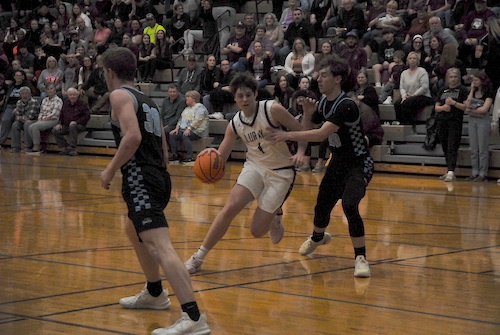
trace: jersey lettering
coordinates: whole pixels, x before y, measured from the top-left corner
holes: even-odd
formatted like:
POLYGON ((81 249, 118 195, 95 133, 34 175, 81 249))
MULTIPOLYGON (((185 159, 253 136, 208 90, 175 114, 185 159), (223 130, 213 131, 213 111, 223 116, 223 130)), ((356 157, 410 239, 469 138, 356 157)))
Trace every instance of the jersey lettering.
POLYGON ((146 120, 144 124, 144 127, 147 132, 152 133, 157 136, 161 137, 161 128, 160 115, 159 111, 155 108, 151 108, 150 106, 145 103, 143 103, 142 108, 143 110, 146 114, 146 120))

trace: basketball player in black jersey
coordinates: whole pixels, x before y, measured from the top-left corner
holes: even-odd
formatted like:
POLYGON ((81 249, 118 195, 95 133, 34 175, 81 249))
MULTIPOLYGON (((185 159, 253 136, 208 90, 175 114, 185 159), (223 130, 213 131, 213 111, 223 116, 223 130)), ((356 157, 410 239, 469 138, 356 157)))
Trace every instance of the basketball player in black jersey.
POLYGON ((358 206, 365 194, 366 188, 373 174, 373 161, 369 153, 362 129, 359 110, 355 102, 346 96, 341 89, 341 85, 348 75, 349 69, 348 64, 333 58, 327 58, 320 65, 318 84, 320 91, 323 95, 319 102, 310 98, 304 102, 304 114, 303 123, 307 131, 280 132, 276 130, 269 138, 270 140, 283 141, 287 140, 298 141, 321 142, 328 137, 332 158, 328 166, 319 188, 315 209, 313 234, 302 245, 299 250, 299 254, 306 255, 312 253, 318 246, 330 243, 332 236, 325 232, 330 220, 330 214, 338 200, 342 198, 342 206, 348 221, 349 231, 355 254, 355 277, 370 277, 370 271, 366 256, 365 238, 363 221, 360 215, 358 206), (321 122, 325 122, 319 129, 312 129, 313 123, 317 124, 321 122))
POLYGON ((136 71, 136 58, 128 48, 113 48, 105 52, 102 57, 105 78, 110 92, 111 120, 118 148, 116 154, 101 175, 101 182, 104 189, 109 189, 110 183, 119 168, 122 173, 122 194, 128 208, 128 224, 127 231, 147 280, 146 288, 135 296, 121 299, 120 304, 126 308, 138 308, 167 309, 170 305, 167 291, 162 288, 159 268, 162 268, 180 303, 183 311, 181 319, 169 328, 160 328, 153 331, 153 335, 184 334, 210 334, 210 329, 207 324, 205 315, 200 313, 194 297, 189 274, 180 258, 175 251, 170 240, 168 225, 163 211, 169 201, 171 188, 170 177, 166 169, 168 154, 165 137, 157 105, 148 97, 133 88, 134 78, 136 71))

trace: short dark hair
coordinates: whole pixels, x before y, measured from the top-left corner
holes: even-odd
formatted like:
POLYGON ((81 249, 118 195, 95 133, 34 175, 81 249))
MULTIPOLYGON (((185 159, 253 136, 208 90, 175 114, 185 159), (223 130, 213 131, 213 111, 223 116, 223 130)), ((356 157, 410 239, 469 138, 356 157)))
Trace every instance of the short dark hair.
POLYGON ((345 59, 333 55, 327 57, 320 62, 319 68, 320 70, 325 68, 329 68, 333 76, 341 76, 343 82, 346 80, 349 74, 350 70, 349 66, 345 59))
POLYGON ((130 49, 122 47, 118 47, 114 48, 110 48, 102 54, 101 62, 104 68, 113 70, 117 76, 120 80, 129 81, 133 81, 135 77, 137 68, 136 65, 137 61, 135 56, 130 49))
POLYGON ((231 91, 234 95, 238 89, 245 88, 249 88, 253 93, 257 92, 258 84, 257 86, 257 81, 250 75, 246 73, 239 73, 231 80, 230 85, 231 91))

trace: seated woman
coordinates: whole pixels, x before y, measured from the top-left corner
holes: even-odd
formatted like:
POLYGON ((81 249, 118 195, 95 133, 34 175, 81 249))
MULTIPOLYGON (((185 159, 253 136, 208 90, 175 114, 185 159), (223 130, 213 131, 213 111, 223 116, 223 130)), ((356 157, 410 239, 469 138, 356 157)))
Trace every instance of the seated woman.
POLYGON ((140 76, 143 81, 145 80, 145 75, 146 65, 150 59, 152 59, 153 50, 155 46, 152 42, 151 44, 151 39, 149 35, 147 34, 143 34, 142 37, 142 41, 138 46, 139 50, 138 65, 138 72, 140 76))
POLYGON ((249 70, 257 81, 258 83, 258 89, 264 88, 267 84, 271 83, 271 60, 268 56, 263 49, 262 43, 258 41, 255 41, 254 46, 254 54, 249 58, 247 66, 249 70))
POLYGON ((168 68, 171 64, 172 60, 172 56, 170 48, 169 49, 170 44, 167 39, 165 31, 159 29, 156 33, 156 42, 150 57, 145 66, 144 74, 144 78, 146 82, 152 82, 156 70, 163 70, 168 68))
POLYGON ((372 85, 368 83, 368 73, 366 69, 361 69, 363 70, 358 71, 356 79, 357 83, 356 83, 354 92, 357 99, 372 108, 375 113, 379 116, 379 102, 378 95, 375 89, 372 85))
POLYGON ((214 55, 208 55, 206 59, 205 66, 201 74, 200 79, 200 90, 201 96, 205 96, 207 94, 215 88, 219 86, 220 79, 221 75, 221 71, 216 65, 216 59, 214 55))
POLYGON ((183 111, 179 120, 174 130, 171 131, 169 135, 169 142, 171 146, 172 156, 169 160, 174 161, 180 161, 179 149, 183 146, 186 153, 181 162, 193 162, 193 154, 192 141, 198 140, 202 137, 208 136, 208 127, 209 121, 208 112, 205 106, 200 103, 200 93, 196 91, 189 91, 185 93, 187 107, 183 111))
POLYGON ((265 20, 266 36, 273 42, 274 54, 276 55, 283 46, 284 38, 284 29, 279 23, 277 19, 275 14, 271 13, 267 13, 265 16, 265 20))
POLYGON ((286 76, 282 75, 278 79, 275 84, 274 93, 273 95, 276 101, 280 103, 284 108, 288 110, 290 107, 290 103, 291 97, 294 92, 294 90, 290 87, 289 82, 286 76))
POLYGON ((291 87, 294 89, 298 89, 298 82, 300 77, 305 76, 311 76, 315 66, 315 59, 313 54, 308 52, 305 48, 305 41, 301 38, 295 38, 293 45, 292 50, 286 58, 285 63, 285 70, 288 74, 286 75, 291 87))
POLYGON ((201 10, 197 21, 192 24, 191 28, 184 31, 184 38, 185 44, 184 48, 181 52, 187 56, 193 52, 194 45, 195 41, 205 43, 210 37, 218 33, 217 27, 217 23, 212 12, 212 2, 207 0, 203 0, 201 3, 201 10))
POLYGON ((402 124, 413 125, 415 128, 415 121, 414 119, 417 112, 428 106, 433 105, 434 102, 430 93, 429 78, 427 72, 424 68, 418 66, 420 60, 415 52, 411 52, 408 54, 407 61, 408 69, 402 72, 400 82, 400 88, 401 98, 395 101, 394 106, 397 120, 402 124))

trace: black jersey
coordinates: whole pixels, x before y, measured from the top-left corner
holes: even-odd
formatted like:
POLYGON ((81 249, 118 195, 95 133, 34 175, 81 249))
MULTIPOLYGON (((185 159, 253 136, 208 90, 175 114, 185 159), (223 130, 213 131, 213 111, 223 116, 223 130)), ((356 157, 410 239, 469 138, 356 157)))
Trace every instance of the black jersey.
MULTIPOLYGON (((158 106, 148 97, 141 92, 131 88, 121 88, 130 93, 134 100, 136 114, 142 138, 140 145, 135 154, 131 159, 136 166, 144 166, 155 167, 165 169, 166 167, 162 146, 162 134, 161 119, 158 106)), ((122 137, 118 122, 111 120, 113 133, 118 147, 122 137)), ((122 168, 122 173, 124 172, 125 164, 122 168)))
POLYGON ((363 158, 369 156, 369 153, 362 128, 359 109, 355 102, 346 96, 344 92, 342 92, 334 101, 328 101, 324 95, 319 103, 317 111, 313 115, 313 123, 319 123, 323 121, 328 121, 333 123, 339 127, 338 131, 330 135, 328 139, 330 148, 334 154, 333 156, 335 161, 340 162, 347 163, 357 158, 363 158))

